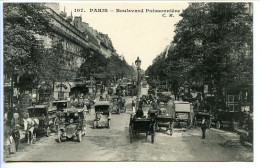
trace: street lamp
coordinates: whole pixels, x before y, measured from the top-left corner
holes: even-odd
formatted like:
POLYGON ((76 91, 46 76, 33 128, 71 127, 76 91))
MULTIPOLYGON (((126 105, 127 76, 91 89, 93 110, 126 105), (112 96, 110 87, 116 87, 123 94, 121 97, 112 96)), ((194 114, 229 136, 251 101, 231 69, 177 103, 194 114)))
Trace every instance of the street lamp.
POLYGON ((138 79, 137 83, 138 87, 138 91, 137 96, 138 98, 140 96, 141 86, 140 75, 141 67, 140 69, 141 63, 141 61, 138 56, 137 59, 135 62, 136 68, 137 66, 138 79))

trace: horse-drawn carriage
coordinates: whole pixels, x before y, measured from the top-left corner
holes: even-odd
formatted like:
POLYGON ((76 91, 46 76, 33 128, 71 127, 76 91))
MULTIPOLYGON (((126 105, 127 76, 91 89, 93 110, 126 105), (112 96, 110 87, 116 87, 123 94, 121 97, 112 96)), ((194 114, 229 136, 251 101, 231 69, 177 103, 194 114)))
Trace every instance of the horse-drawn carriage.
POLYGON ((123 98, 119 97, 113 97, 113 99, 112 97, 110 101, 112 104, 112 112, 115 113, 119 114, 125 112, 126 112, 125 100, 123 98))
POLYGON ((59 118, 57 132, 57 136, 58 142, 60 142, 64 141, 68 138, 70 139, 76 137, 78 142, 81 142, 82 138, 82 136, 86 134, 86 113, 83 111, 79 111, 75 108, 68 108, 70 109, 65 109, 67 110, 63 112, 59 112, 59 118))
MULTIPOLYGON (((38 105, 34 106, 28 107, 27 112, 28 110, 28 118, 34 119, 38 119, 39 120, 39 124, 37 128, 37 132, 41 134, 43 134, 43 133, 47 136, 49 136, 51 132, 51 130, 55 130, 55 124, 54 126, 55 119, 57 116, 57 110, 55 107, 51 108, 46 105, 38 105)), ((24 125, 26 128, 26 123, 24 125)))
POLYGON ((93 123, 93 127, 94 129, 98 127, 105 127, 110 128, 111 122, 111 109, 110 102, 108 101, 100 101, 102 102, 97 102, 94 107, 95 113, 95 118, 93 123))
POLYGON ((130 119, 129 130, 130 141, 132 144, 133 135, 138 135, 136 134, 145 133, 147 139, 148 135, 151 135, 151 142, 154 143, 155 131, 155 121, 154 119, 150 117, 146 118, 145 117, 139 118, 135 116, 131 115, 130 119))
POLYGON ((48 106, 44 105, 35 105, 37 106, 32 106, 27 108, 27 113, 24 114, 24 120, 23 118, 24 123, 23 123, 26 134, 25 139, 27 139, 28 144, 33 142, 36 138, 36 134, 49 136, 52 128, 54 130, 55 127, 54 122, 55 124, 55 119, 57 115, 57 110, 54 106, 54 108, 49 108, 48 106))

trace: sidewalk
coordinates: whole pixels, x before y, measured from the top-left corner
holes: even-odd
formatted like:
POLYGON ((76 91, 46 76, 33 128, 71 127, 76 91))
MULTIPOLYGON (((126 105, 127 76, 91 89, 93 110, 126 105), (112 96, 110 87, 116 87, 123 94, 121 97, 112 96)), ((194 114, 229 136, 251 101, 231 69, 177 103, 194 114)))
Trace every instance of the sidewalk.
POLYGON ((223 144, 223 145, 232 146, 241 145, 240 140, 240 135, 235 132, 231 132, 230 130, 230 132, 225 130, 216 129, 214 128, 210 128, 210 130, 212 130, 216 132, 220 133, 221 137, 224 139, 223 144))
MULTIPOLYGON (((230 146, 235 145, 233 146, 237 145, 241 145, 240 138, 241 135, 248 135, 248 131, 245 131, 247 130, 237 128, 232 131, 221 130, 213 128, 210 128, 213 130, 217 132, 221 133, 222 137, 225 139, 225 143, 224 141, 223 145, 232 145, 230 146)), ((248 146, 254 146, 251 143, 247 142, 246 142, 248 146)))
MULTIPOLYGON (((4 149, 3 153, 5 154, 9 154, 8 145, 6 144, 8 144, 7 140, 8 141, 9 136, 11 132, 11 128, 9 126, 5 125, 4 126, 4 130, 3 145, 4 149)), ((22 140, 23 142, 25 138, 25 131, 23 129, 19 129, 20 133, 20 145, 22 140)))

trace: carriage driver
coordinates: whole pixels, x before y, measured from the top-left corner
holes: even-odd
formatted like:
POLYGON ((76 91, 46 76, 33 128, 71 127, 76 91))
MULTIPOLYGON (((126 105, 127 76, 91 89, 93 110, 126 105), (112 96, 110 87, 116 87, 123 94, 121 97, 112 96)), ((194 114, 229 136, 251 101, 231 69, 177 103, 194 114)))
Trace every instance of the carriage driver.
POLYGON ((144 114, 142 109, 143 108, 139 107, 135 115, 135 117, 140 118, 142 118, 144 114))

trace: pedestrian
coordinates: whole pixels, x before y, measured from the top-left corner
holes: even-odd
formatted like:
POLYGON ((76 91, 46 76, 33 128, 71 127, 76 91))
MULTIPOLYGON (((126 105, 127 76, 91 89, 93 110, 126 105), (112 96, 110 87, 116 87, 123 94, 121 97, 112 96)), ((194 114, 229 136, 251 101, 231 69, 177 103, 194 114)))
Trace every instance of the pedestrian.
POLYGON ((19 124, 20 120, 20 117, 18 112, 15 112, 13 117, 14 121, 14 125, 19 124))
POLYGON ((143 103, 144 103, 142 98, 141 97, 139 103, 138 108, 142 108, 143 107, 143 103))
POLYGON ((18 124, 17 123, 11 133, 12 138, 13 138, 15 145, 15 150, 18 151, 20 140, 20 130, 19 132, 20 125, 18 124))
POLYGON ((206 122, 204 117, 203 116, 201 125, 202 133, 202 139, 205 139, 206 128, 207 128, 206 122))
POLYGON ((195 110, 193 111, 197 111, 195 112, 199 111, 200 105, 199 100, 198 102, 198 98, 194 103, 193 109, 195 110))
POLYGON ((134 98, 132 101, 132 110, 134 114, 136 110, 136 102, 134 98))
POLYGON ((126 95, 126 91, 124 89, 122 93, 123 97, 126 95))

